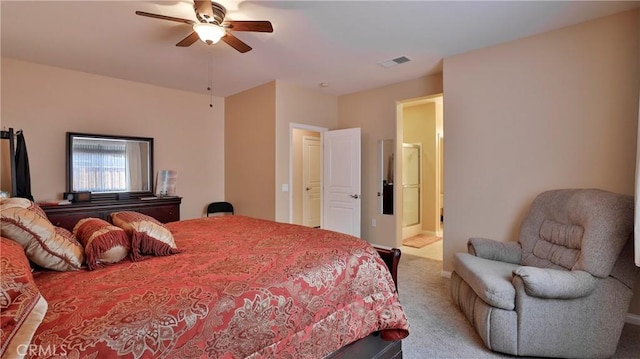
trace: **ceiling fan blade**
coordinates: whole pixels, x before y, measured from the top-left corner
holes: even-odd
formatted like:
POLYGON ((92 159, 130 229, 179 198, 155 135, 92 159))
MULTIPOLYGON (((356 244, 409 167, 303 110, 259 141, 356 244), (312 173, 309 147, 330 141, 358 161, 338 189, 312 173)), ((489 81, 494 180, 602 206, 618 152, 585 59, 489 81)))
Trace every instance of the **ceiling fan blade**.
POLYGON ((162 15, 149 13, 141 11, 134 12, 138 15, 143 16, 160 19, 164 20, 168 20, 178 22, 184 23, 192 25, 195 24, 195 21, 191 20, 173 17, 162 15))
POLYGON ((237 31, 267 32, 269 33, 273 32, 273 28, 270 21, 225 21, 222 25, 230 30, 237 31))
POLYGON ((205 15, 210 19, 214 20, 214 14, 211 1, 207 0, 208 1, 196 1, 198 0, 194 1, 196 12, 202 14, 200 15, 205 15))
POLYGON ((242 53, 249 52, 252 48, 248 45, 236 37, 227 32, 227 34, 223 37, 220 39, 238 51, 242 53))
POLYGON ((181 47, 187 47, 191 45, 196 42, 199 38, 198 34, 194 31, 185 38, 176 44, 176 46, 181 47))

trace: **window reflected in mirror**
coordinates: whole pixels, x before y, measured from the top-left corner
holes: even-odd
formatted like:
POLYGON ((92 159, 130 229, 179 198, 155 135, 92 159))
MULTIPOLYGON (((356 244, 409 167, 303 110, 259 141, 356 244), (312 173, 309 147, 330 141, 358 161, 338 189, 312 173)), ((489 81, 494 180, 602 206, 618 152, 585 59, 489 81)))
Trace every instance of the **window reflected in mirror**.
POLYGON ((68 133, 68 164, 69 170, 68 187, 69 191, 88 191, 94 193, 132 192, 152 192, 152 173, 153 138, 126 137, 68 133))
POLYGON ((393 194, 394 190, 394 177, 395 143, 393 139, 378 140, 378 205, 379 213, 391 215, 394 213, 394 198, 393 194))

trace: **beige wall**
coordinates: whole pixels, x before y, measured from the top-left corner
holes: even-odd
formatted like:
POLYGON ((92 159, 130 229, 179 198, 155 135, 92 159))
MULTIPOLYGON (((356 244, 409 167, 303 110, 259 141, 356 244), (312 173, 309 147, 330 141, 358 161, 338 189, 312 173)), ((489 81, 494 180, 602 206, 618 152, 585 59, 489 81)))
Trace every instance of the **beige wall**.
POLYGON ((275 198, 274 194, 275 180, 275 107, 276 83, 273 81, 268 83, 225 98, 225 167, 224 171, 225 181, 225 199, 233 204, 236 214, 271 220, 275 220, 275 198))
POLYGON ((438 228, 436 226, 436 156, 436 102, 428 102, 415 105, 405 105, 403 108, 403 142, 413 144, 417 143, 421 144, 421 176, 422 184, 420 193, 421 195, 421 220, 422 230, 430 234, 435 235, 438 228))
POLYGON ((284 81, 279 80, 244 91, 226 98, 225 105, 225 134, 226 146, 225 150, 226 166, 225 170, 226 198, 237 206, 240 214, 290 223, 290 194, 294 183, 290 183, 290 149, 292 128, 295 126, 334 129, 337 125, 337 97, 306 88, 284 81), (289 186, 289 191, 283 191, 283 185, 289 186))
MULTIPOLYGON (((608 17, 552 32, 444 59, 444 81, 445 187, 444 271, 452 270, 452 257, 455 252, 466 251, 466 240, 472 236, 488 237, 503 241, 515 240, 519 223, 534 196, 543 190, 571 187, 594 187, 633 195, 640 72, 640 16, 637 10, 608 17)), ((640 298, 638 287, 634 301, 637 314, 640 298)))
POLYGON ((304 193, 303 188, 303 137, 309 137, 320 138, 320 133, 317 132, 299 129, 293 129, 292 134, 292 179, 290 189, 292 196, 292 223, 303 225, 303 199, 304 193))
POLYGON ((2 57, 1 110, 2 126, 24 130, 30 164, 32 192, 36 200, 61 199, 66 187, 65 132, 78 132, 148 137, 154 137, 154 169, 173 169, 178 171, 178 194, 183 197, 181 219, 200 217, 210 199, 221 198, 224 192, 223 161, 223 122, 224 104, 221 98, 214 98, 213 108, 209 108, 210 100, 208 95, 192 93, 52 67, 2 57))
POLYGON ((290 222, 290 192, 282 191, 282 185, 288 185, 291 192, 295 183, 290 183, 290 163, 291 125, 304 125, 336 130, 338 121, 337 100, 336 96, 326 94, 318 90, 306 88, 285 81, 277 80, 276 85, 276 179, 274 190, 275 194, 276 220, 282 222, 290 222))
MULTIPOLYGON (((425 96, 442 92, 442 75, 434 75, 383 87, 341 96, 338 99, 339 128, 345 128, 360 127, 362 131, 362 180, 361 237, 374 244, 390 247, 396 247, 401 245, 400 237, 401 225, 396 225, 396 216, 378 214, 377 205, 377 141, 383 139, 397 139, 396 122, 398 106, 398 101, 425 96), (376 219, 377 227, 371 227, 372 219, 376 219)), ((400 153, 397 148, 396 153, 400 153)))

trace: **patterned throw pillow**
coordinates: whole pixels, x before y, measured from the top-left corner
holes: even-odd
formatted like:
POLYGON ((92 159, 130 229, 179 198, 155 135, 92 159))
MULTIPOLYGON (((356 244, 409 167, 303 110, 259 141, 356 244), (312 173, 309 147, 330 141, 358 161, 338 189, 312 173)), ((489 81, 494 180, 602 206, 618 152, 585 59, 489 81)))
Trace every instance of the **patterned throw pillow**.
POLYGON ((38 290, 32 276, 30 266, 23 249, 17 242, 4 238, 0 238, 0 328, 0 357, 20 357, 20 350, 24 351, 24 347, 30 343, 33 335, 42 321, 48 308, 48 304, 38 290))
POLYGON ((30 199, 15 197, 10 198, 2 198, 0 201, 0 210, 3 211, 10 208, 22 208, 27 209, 33 211, 38 214, 42 217, 46 219, 48 218, 46 214, 39 205, 29 200, 30 199))
POLYGON ((111 214, 111 221, 117 226, 125 230, 131 239, 131 260, 136 261, 141 260, 143 255, 168 256, 166 255, 176 254, 181 252, 176 245, 172 233, 162 223, 151 217, 137 212, 129 211, 116 212, 111 214))
POLYGON ((18 242, 24 249, 28 258, 36 264, 44 268, 60 271, 68 271, 80 269, 84 260, 84 250, 82 246, 68 230, 55 226, 46 218, 41 217, 36 211, 18 207, 2 209, 0 216, 1 227, 0 234, 4 237, 18 242))
POLYGON ((130 240, 126 232, 121 228, 113 225, 99 218, 86 218, 80 220, 73 229, 73 233, 76 237, 83 245, 85 250, 86 262, 89 270, 94 270, 108 264, 118 263, 128 255, 130 248, 130 240))

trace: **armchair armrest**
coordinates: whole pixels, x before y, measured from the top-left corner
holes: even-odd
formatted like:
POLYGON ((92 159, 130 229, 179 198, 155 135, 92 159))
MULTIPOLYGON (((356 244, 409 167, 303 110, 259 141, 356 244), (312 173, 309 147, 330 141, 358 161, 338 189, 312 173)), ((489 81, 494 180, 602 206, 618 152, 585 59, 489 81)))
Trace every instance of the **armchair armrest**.
POLYGON ((528 295, 540 298, 557 299, 571 299, 584 297, 590 294, 595 288, 597 280, 589 273, 584 271, 574 270, 570 271, 554 269, 525 266, 513 270, 513 275, 521 277, 525 287, 525 291, 528 295))
POLYGON ((495 240, 483 238, 470 238, 467 244, 468 252, 473 255, 482 258, 516 264, 520 264, 521 258, 521 247, 519 243, 515 242, 500 242, 495 240))

